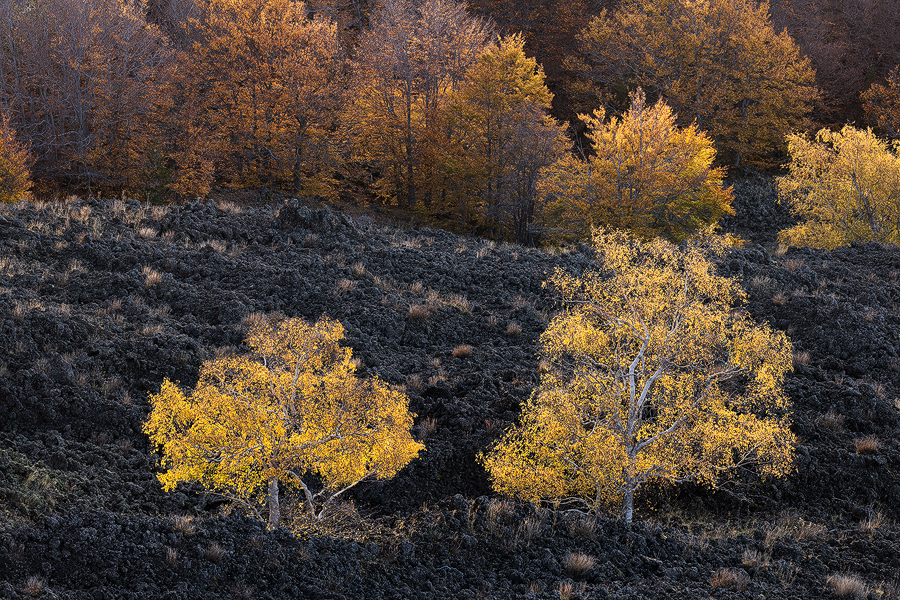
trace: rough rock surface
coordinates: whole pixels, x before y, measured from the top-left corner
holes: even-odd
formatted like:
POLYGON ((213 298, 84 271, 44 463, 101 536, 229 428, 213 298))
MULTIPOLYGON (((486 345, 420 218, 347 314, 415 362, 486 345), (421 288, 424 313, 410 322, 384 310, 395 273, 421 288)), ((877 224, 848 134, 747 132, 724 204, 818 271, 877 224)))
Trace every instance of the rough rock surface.
POLYGON ((721 272, 743 278, 752 316, 788 333, 795 346, 797 367, 787 382, 798 437, 797 472, 784 480, 711 491, 687 487, 648 493, 632 526, 610 517, 591 520, 493 496, 476 456, 501 434, 539 379, 536 340, 559 305, 542 283, 556 267, 577 273, 592 265, 590 248, 553 253, 459 237, 442 231, 393 229, 293 201, 280 206, 252 208, 198 202, 169 209, 143 207, 136 202, 98 201, 0 207, 0 598, 561 598, 832 598, 827 577, 851 573, 867 584, 871 598, 898 597, 900 558, 900 420, 896 399, 900 394, 900 250, 871 244, 825 252, 792 248, 779 257, 773 246, 777 230, 790 220, 761 183, 735 203, 739 212, 725 226, 754 242, 722 259, 721 272), (149 411, 147 396, 167 377, 191 386, 204 359, 241 344, 249 314, 274 311, 311 320, 324 314, 341 321, 364 375, 376 374, 390 384, 405 385, 427 451, 390 482, 364 484, 351 499, 373 532, 356 540, 273 532, 193 488, 163 494, 155 478, 156 458, 140 428, 149 411), (584 573, 572 568, 566 557, 580 552, 597 559, 584 573), (409 318, 412 305, 427 306, 428 319, 409 318), (472 357, 453 358, 453 348, 471 344, 472 357), (878 447, 867 449, 858 441, 871 436, 878 447))

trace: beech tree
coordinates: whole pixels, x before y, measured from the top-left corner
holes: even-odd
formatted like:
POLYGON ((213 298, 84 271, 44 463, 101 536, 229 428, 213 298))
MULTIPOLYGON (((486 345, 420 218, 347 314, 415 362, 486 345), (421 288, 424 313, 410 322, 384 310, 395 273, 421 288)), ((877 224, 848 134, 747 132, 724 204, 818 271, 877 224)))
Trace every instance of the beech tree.
POLYGON ((569 310, 553 320, 541 338, 542 352, 553 366, 526 404, 519 422, 482 458, 496 490, 533 501, 551 499, 594 512, 613 502, 621 502, 625 522, 632 521, 634 496, 650 480, 677 483, 689 481, 714 486, 728 473, 754 464, 763 478, 784 476, 791 470, 794 444, 782 383, 792 361, 791 345, 784 334, 754 323, 739 307, 745 296, 737 280, 716 276, 701 244, 691 243, 683 250, 658 238, 641 244, 623 232, 597 231, 593 241, 599 253, 599 268, 576 278, 558 270, 549 282, 559 291, 569 310))
POLYGON ((464 4, 449 0, 385 0, 373 18, 372 28, 362 36, 354 67, 355 81, 352 96, 343 119, 350 138, 354 159, 379 169, 381 177, 376 190, 384 200, 395 201, 402 207, 415 207, 419 202, 430 203, 433 195, 437 169, 446 139, 440 123, 451 92, 459 86, 465 74, 489 42, 490 29, 484 22, 468 15, 464 4))
POLYGON ((8 116, 0 111, 0 203, 10 203, 29 198, 30 194, 31 183, 29 166, 30 162, 30 156, 26 148, 17 140, 15 131, 11 125, 8 116))
POLYGON ((445 154, 444 171, 446 190, 442 199, 455 212, 472 216, 482 224, 521 243, 532 243, 531 228, 536 206, 538 171, 563 155, 568 146, 563 127, 547 114, 553 97, 545 85, 543 71, 533 58, 525 57, 523 36, 514 35, 500 40, 481 53, 450 100, 446 128, 452 139, 445 154))
POLYGON ((862 94, 863 107, 870 122, 885 132, 887 136, 896 139, 900 139, 900 66, 893 69, 888 76, 885 84, 875 83, 862 94))
POLYGON ((36 0, 30 3, 6 2, 0 9, 0 35, 5 50, 0 57, 0 85, 12 122, 31 149, 35 161, 33 171, 37 180, 57 180, 73 186, 111 188, 136 187, 144 167, 146 150, 158 131, 157 125, 171 100, 170 89, 174 67, 174 55, 159 30, 146 22, 135 4, 109 0, 36 0))
POLYGON ((877 138, 871 131, 846 126, 840 131, 820 130, 812 141, 801 135, 789 135, 788 145, 791 158, 788 175, 777 179, 780 199, 801 222, 792 228, 780 232, 779 239, 786 244, 830 249, 855 241, 862 242, 871 241, 900 244, 900 141, 892 143, 877 138))
POLYGON ((817 98, 813 69, 786 32, 776 33, 769 19, 767 5, 753 0, 624 0, 615 11, 602 11, 580 35, 583 61, 579 68, 597 84, 611 90, 617 86, 642 87, 653 97, 663 97, 684 123, 696 122, 697 126, 711 135, 722 157, 736 166, 743 164, 767 166, 773 163, 772 154, 781 148, 786 134, 801 127, 813 101, 817 98))
POLYGON ((631 94, 632 106, 621 118, 606 119, 605 111, 601 108, 588 115, 579 116, 587 128, 586 135, 591 142, 594 154, 584 161, 569 154, 544 170, 538 187, 545 198, 542 216, 543 222, 554 237, 583 239, 589 237, 593 225, 625 229, 641 237, 662 235, 678 241, 716 222, 724 215, 731 214, 731 188, 723 188, 724 170, 712 166, 716 154, 711 140, 693 124, 683 128, 677 128, 672 110, 661 101, 649 107, 642 90, 631 94))
POLYGON ((267 498, 269 527, 278 527, 280 517, 279 484, 301 490, 309 515, 320 520, 338 496, 363 480, 391 478, 424 448, 410 436, 413 416, 408 410, 408 398, 375 378, 365 380, 355 377, 349 349, 338 346, 344 332, 340 323, 323 318, 312 326, 297 318, 277 322, 261 319, 251 326, 245 341, 252 354, 225 357, 203 363, 196 387, 186 393, 166 378, 159 393, 150 395, 152 411, 144 429, 153 444, 162 447, 162 464, 167 470, 157 476, 167 492, 182 482, 198 482, 204 487, 239 502, 262 520, 261 501, 267 498))
MULTIPOLYGON (((334 23, 318 16, 311 17, 304 2, 289 0, 203 0, 203 18, 195 24, 200 40, 193 44, 188 73, 185 123, 200 135, 209 137, 213 142, 209 149, 220 166, 219 176, 234 185, 274 184, 291 180, 295 191, 311 194, 329 195, 332 181, 330 177, 338 165, 330 134, 339 103, 344 65, 343 51, 334 23)), ((211 159, 205 152, 197 152, 200 161, 211 159)))

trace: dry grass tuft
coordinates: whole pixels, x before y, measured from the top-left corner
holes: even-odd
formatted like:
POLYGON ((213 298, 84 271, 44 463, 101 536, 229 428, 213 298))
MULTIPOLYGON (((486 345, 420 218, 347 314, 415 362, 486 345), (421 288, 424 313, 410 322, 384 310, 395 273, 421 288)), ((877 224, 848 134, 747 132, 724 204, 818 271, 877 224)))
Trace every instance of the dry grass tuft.
POLYGON ((771 558, 770 554, 751 549, 748 549, 743 552, 742 559, 742 564, 747 567, 752 568, 764 568, 769 566, 771 558))
POLYGON ((593 569, 596 565, 597 561, 596 557, 582 553, 568 553, 564 559, 562 565, 564 571, 572 577, 580 577, 585 575, 593 569))
POLYGON ((518 337, 522 332, 522 327, 518 322, 512 321, 508 323, 506 330, 507 335, 514 337, 518 337))
POLYGON ((867 597, 869 592, 868 587, 862 579, 854 575, 844 574, 846 575, 830 575, 826 580, 826 584, 837 597, 863 599, 867 597))
POLYGON ((525 541, 528 546, 535 538, 539 536, 543 528, 544 524, 543 520, 539 518, 531 517, 524 520, 520 525, 518 529, 518 536, 525 541))
POLYGON ((585 516, 576 519, 569 522, 568 528, 571 535, 576 538, 588 540, 592 540, 596 538, 597 534, 596 530, 597 522, 597 518, 593 516, 585 516))
POLYGON ((176 549, 171 547, 167 547, 165 555, 165 562, 170 568, 174 568, 178 563, 178 553, 176 549))
POLYGON ((225 556, 225 552, 218 543, 213 542, 206 547, 205 551, 205 555, 207 559, 216 564, 221 563, 225 556))
POLYGON ((422 377, 418 374, 411 374, 406 377, 406 384, 407 388, 416 391, 421 391, 423 388, 423 384, 422 377))
POLYGON ((336 283, 334 290, 334 294, 341 297, 344 293, 348 293, 353 291, 357 287, 358 282, 354 280, 349 280, 344 278, 340 278, 336 283))
POLYGON ((302 245, 307 248, 315 246, 319 239, 318 235, 314 233, 308 233, 304 238, 302 245))
POLYGON ((739 591, 745 590, 749 583, 749 577, 744 571, 730 568, 723 568, 714 572, 711 576, 709 582, 712 587, 720 587, 733 589, 739 591))
POLYGON ((794 272, 806 264, 804 261, 800 259, 790 259, 783 262, 783 267, 790 272, 794 272))
POLYGON ((787 295, 782 292, 777 292, 773 297, 773 303, 777 306, 782 306, 787 303, 788 299, 789 299, 787 295))
POLYGON ((577 584, 571 581, 564 581, 557 584, 557 591, 561 600, 570 600, 574 598, 582 596, 586 590, 586 584, 584 581, 577 584))
POLYGON ((843 415, 836 413, 832 410, 830 410, 826 413, 818 416, 815 420, 815 425, 837 432, 843 430, 845 419, 843 415))
POLYGON ((173 518, 172 527, 174 532, 187 536, 191 536, 195 534, 197 529, 195 516, 177 515, 173 518))
POLYGON ((47 590, 47 583, 42 577, 33 575, 27 578, 22 591, 33 597, 41 595, 47 590))
POLYGON ((354 275, 358 277, 362 277, 366 273, 365 265, 361 262, 356 262, 351 266, 351 270, 354 275))
POLYGON ((436 418, 429 416, 424 419, 419 423, 418 427, 422 440, 426 439, 428 436, 436 431, 436 418))
POLYGON ((424 292, 425 288, 424 284, 420 281, 415 281, 410 287, 410 292, 414 294, 420 294, 424 292))
POLYGON ((469 314, 472 310, 472 305, 466 297, 460 294, 450 294, 447 299, 448 304, 455 307, 464 314, 469 314))
POLYGON ((878 439, 873 436, 867 436, 865 437, 854 439, 854 451, 858 454, 877 454, 880 447, 878 439))
POLYGON ((860 530, 867 533, 871 533, 880 529, 885 523, 885 519, 880 511, 872 513, 864 520, 860 522, 859 526, 860 530))
POLYGON ((162 274, 148 266, 144 266, 141 272, 145 277, 145 288, 149 288, 154 286, 162 282, 162 274))
POLYGON ((793 364, 795 368, 801 365, 803 366, 807 366, 810 364, 811 356, 808 351, 793 352, 793 364))
POLYGON ((158 234, 157 229, 150 227, 142 227, 137 230, 138 236, 142 238, 149 239, 155 238, 158 234))
POLYGON ((473 346, 466 344, 455 346, 452 352, 452 356, 455 358, 467 358, 472 356, 473 352, 473 346))
POLYGON ((408 318, 413 321, 425 321, 430 318, 431 312, 431 308, 427 305, 419 304, 409 305, 408 314, 408 318))

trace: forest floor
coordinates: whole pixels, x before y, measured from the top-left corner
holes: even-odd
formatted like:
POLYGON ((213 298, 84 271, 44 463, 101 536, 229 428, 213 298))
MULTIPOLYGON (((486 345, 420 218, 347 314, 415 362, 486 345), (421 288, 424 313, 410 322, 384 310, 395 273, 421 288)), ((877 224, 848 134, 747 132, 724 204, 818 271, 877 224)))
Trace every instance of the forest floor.
POLYGON ((721 273, 742 278, 751 316, 787 333, 795 347, 795 369, 786 382, 798 445, 796 471, 785 479, 758 483, 749 478, 715 491, 690 486, 649 490, 641 499, 635 523, 627 526, 611 514, 590 518, 502 498, 493 493, 477 457, 511 424, 539 379, 537 339, 560 304, 543 282, 557 267, 578 274, 595 264, 589 247, 550 251, 500 244, 426 228, 394 227, 365 214, 337 212, 295 201, 251 206, 223 200, 153 208, 131 201, 96 200, 0 206, 0 598, 666 598, 900 598, 900 249, 868 243, 827 251, 777 247, 776 232, 790 222, 765 180, 736 183, 738 215, 723 224, 749 241, 720 261, 721 273), (241 346, 249 314, 275 312, 314 320, 323 314, 341 321, 362 373, 405 388, 416 416, 415 435, 428 449, 392 480, 361 485, 337 511, 335 536, 310 530, 287 509, 289 529, 272 530, 195 487, 164 494, 156 478, 158 459, 141 429, 149 411, 148 392, 157 392, 164 377, 193 386, 202 361, 241 346), (427 320, 409 319, 411 305, 427 306, 427 320), (471 344, 472 356, 455 358, 453 349, 471 344))

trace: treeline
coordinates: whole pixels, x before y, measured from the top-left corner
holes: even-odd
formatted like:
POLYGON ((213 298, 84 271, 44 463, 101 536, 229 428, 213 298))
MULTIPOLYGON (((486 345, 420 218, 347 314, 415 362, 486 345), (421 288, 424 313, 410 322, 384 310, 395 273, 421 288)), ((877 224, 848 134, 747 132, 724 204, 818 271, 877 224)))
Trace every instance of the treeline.
MULTIPOLYGON (((543 232, 563 236, 580 234, 572 224, 609 219, 612 185, 617 203, 629 206, 626 225, 679 238, 729 212, 729 191, 721 189, 722 166, 765 168, 784 162, 787 135, 863 109, 868 123, 891 136, 900 131, 900 76, 889 67, 900 63, 900 41, 882 29, 898 19, 874 1, 868 13, 866 51, 879 57, 849 96, 827 56, 842 31, 818 38, 782 4, 769 7, 754 0, 622 0, 617 2, 474 0, 472 7, 451 0, 162 0, 13 0, 0 7, 2 134, 0 138, 0 191, 7 201, 29 186, 20 169, 26 152, 36 195, 66 192, 115 193, 123 190, 153 202, 170 202, 205 194, 213 187, 274 187, 300 194, 335 197, 346 178, 369 178, 379 201, 442 216, 490 235, 532 243, 537 220, 543 232), (548 67, 552 80, 533 56, 532 48, 548 67), (667 192, 660 180, 686 192, 667 192), (659 229, 677 216, 677 226, 659 229)), ((823 22, 841 7, 820 1, 806 12, 823 22)), ((847 18, 848 31, 857 32, 862 22, 847 18)))

